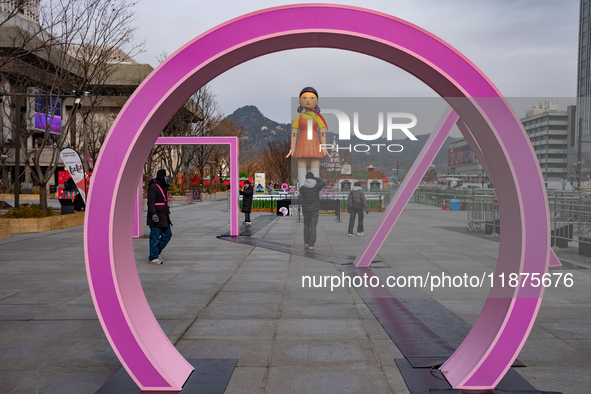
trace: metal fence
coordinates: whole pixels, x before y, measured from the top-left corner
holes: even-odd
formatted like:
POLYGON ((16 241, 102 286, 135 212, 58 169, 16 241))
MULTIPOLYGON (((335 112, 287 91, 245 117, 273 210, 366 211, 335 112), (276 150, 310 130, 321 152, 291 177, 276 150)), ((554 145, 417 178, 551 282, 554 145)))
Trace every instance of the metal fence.
POLYGON ((482 190, 478 189, 473 191, 471 195, 468 196, 467 208, 468 214, 468 231, 473 232, 483 232, 490 235, 498 235, 500 231, 500 220, 497 197, 494 190, 482 190))
MULTIPOLYGON (((281 190, 277 190, 270 192, 266 190, 266 194, 253 194, 253 208, 268 208, 275 209, 278 200, 289 199, 297 199, 299 194, 298 192, 287 193, 281 190)), ((393 190, 388 190, 370 191, 364 190, 364 192, 369 209, 383 211, 389 203, 395 191, 393 190)), ((329 200, 339 200, 341 211, 346 209, 346 205, 349 194, 349 191, 324 191, 321 198, 329 200)), ((242 196, 239 197, 240 208, 241 206, 242 196)))
MULTIPOLYGON (((591 195, 581 192, 564 192, 548 191, 548 199, 550 215, 551 246, 567 247, 569 241, 591 242, 591 195)), ((469 197, 468 218, 468 231, 478 231, 493 235, 499 234, 501 230, 501 220, 497 197, 494 190, 477 190, 469 197)))
POLYGON ((584 192, 553 192, 548 194, 548 199, 551 216, 551 240, 552 246, 564 247, 568 246, 568 241, 579 241, 579 248, 587 249, 591 249, 591 195, 584 192), (587 245, 581 245, 582 242, 587 245))
MULTIPOLYGON (((583 192, 575 192, 547 191, 550 216, 551 246, 556 247, 567 247, 570 241, 579 241, 579 253, 591 255, 591 194, 583 192)), ((501 228, 501 219, 497 197, 494 189, 477 189, 468 194, 461 195, 456 194, 457 198, 464 202, 464 207, 468 214, 468 231, 475 232, 483 232, 492 236, 500 234, 501 228)), ((410 201, 440 206, 443 198, 450 195, 450 191, 445 192, 424 190, 417 190, 410 201)))
POLYGON ((446 207, 450 209, 449 200, 456 199, 460 200, 460 210, 465 210, 468 202, 468 198, 473 191, 469 189, 452 189, 419 187, 414 192, 409 202, 414 203, 419 203, 434 206, 442 207, 444 199, 446 202, 446 207))

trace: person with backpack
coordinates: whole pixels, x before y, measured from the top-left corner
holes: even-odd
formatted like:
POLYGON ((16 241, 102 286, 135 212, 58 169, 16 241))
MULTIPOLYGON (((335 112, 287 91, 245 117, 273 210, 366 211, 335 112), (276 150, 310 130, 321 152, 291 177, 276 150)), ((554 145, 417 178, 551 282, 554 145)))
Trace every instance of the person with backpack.
POLYGON ((353 237, 353 230, 357 214, 359 218, 357 229, 357 235, 359 236, 364 235, 364 228, 363 224, 364 216, 364 210, 369 213, 367 204, 363 189, 360 182, 355 182, 349 195, 347 201, 347 209, 350 214, 348 232, 349 237, 353 237))
POLYGON ((163 260, 160 256, 161 253, 171 239, 172 235, 171 229, 172 223, 170 219, 170 212, 168 204, 168 185, 166 182, 166 169, 160 169, 157 173, 156 178, 154 182, 150 181, 147 193, 147 203, 148 207, 147 224, 150 228, 149 245, 150 243, 149 263, 154 264, 162 264, 163 260))

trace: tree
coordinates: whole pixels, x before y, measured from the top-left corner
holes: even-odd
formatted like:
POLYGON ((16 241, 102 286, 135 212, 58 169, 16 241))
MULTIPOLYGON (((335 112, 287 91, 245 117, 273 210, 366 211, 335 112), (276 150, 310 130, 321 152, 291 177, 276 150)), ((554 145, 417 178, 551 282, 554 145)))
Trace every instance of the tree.
POLYGON ((240 145, 240 166, 249 176, 253 176, 257 172, 262 172, 264 167, 261 154, 259 149, 248 143, 248 139, 242 138, 240 145))
MULTIPOLYGON (((230 172, 230 150, 228 145, 215 145, 209 158, 210 170, 210 174, 215 176, 220 179, 225 179, 225 176, 230 172)), ((236 126, 235 121, 221 118, 214 128, 214 135, 219 136, 237 136, 239 139, 242 135, 243 131, 242 127, 236 126)))
MULTIPOLYGON (((197 92, 193 97, 196 102, 199 106, 201 114, 201 121, 193 125, 192 135, 198 137, 215 136, 215 128, 217 124, 222 118, 215 96, 209 87, 205 86, 197 92)), ((205 172, 205 168, 208 164, 212 153, 215 147, 214 145, 195 145, 187 148, 186 157, 189 164, 197 168, 201 183, 204 183, 205 172)))
MULTIPOLYGON (((14 30, 19 33, 13 37, 14 49, 8 54, 13 57, 1 67, 3 80, 10 84, 12 92, 23 92, 28 98, 37 97, 37 110, 45 120, 44 130, 33 129, 30 117, 35 111, 28 111, 27 127, 22 136, 25 142, 30 137, 35 137, 35 143, 31 147, 26 143, 21 145, 23 156, 31 158, 35 178, 40 187, 40 203, 42 210, 47 208, 47 184, 54 174, 59 162, 59 151, 69 143, 74 149, 82 148, 85 157, 90 157, 91 150, 96 150, 98 144, 102 143, 101 135, 91 136, 87 131, 82 134, 82 142, 79 147, 77 141, 79 123, 88 125, 90 117, 77 118, 84 99, 91 106, 99 102, 102 96, 109 95, 107 82, 123 58, 141 50, 143 44, 133 45, 133 37, 136 29, 132 9, 135 4, 125 0, 114 2, 103 0, 48 0, 41 3, 39 28, 21 28, 14 30), (58 110, 61 110, 61 131, 57 134, 52 132, 51 127, 58 110), (70 107, 63 105, 68 97, 73 101, 70 107), (42 166, 42 154, 49 165, 42 166), (26 55, 27 63, 21 61, 26 55)), ((84 166, 88 169, 88 159, 84 166)))
MULTIPOLYGON (((230 163, 228 147, 222 145, 158 145, 153 148, 145 166, 145 173, 147 179, 156 172, 157 168, 165 168, 171 175, 172 181, 176 181, 178 174, 182 171, 188 176, 191 169, 195 169, 202 183, 206 175, 215 176, 223 176, 227 171, 230 163)), ((223 136, 242 136, 242 129, 236 126, 234 122, 226 120, 220 111, 214 94, 208 86, 204 86, 191 97, 171 119, 161 134, 170 137, 200 137, 223 136)), ((161 54, 160 58, 166 56, 161 54)))
POLYGON ((286 157, 290 150, 290 139, 286 139, 277 142, 275 141, 269 141, 266 146, 262 150, 262 161, 264 164, 264 168, 269 175, 269 179, 273 181, 274 184, 290 183, 291 175, 291 158, 286 157))

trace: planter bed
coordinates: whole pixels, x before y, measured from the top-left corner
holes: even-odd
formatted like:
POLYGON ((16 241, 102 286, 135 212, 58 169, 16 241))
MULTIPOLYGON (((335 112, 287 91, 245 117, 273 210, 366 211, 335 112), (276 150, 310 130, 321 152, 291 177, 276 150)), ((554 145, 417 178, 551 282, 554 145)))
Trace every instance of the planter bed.
MULTIPOLYGON (((8 219, 0 219, 4 222, 8 223, 10 233, 33 233, 42 232, 66 228, 82 225, 84 224, 84 212, 77 212, 77 213, 66 215, 59 215, 42 218, 8 219)), ((0 228, 0 235, 1 233, 1 226, 0 228)))
POLYGON ((0 219, 0 239, 8 238, 10 237, 9 224, 7 220, 8 219, 0 219))

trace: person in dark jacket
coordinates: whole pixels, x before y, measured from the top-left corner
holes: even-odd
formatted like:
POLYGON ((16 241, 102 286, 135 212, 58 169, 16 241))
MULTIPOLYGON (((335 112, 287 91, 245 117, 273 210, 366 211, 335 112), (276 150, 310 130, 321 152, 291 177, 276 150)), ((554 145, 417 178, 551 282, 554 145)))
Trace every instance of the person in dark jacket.
POLYGON ((253 196, 253 188, 248 180, 244 182, 244 187, 240 187, 240 194, 243 195, 242 206, 241 210, 245 215, 245 219, 244 224, 251 224, 250 216, 253 196))
POLYGON ((85 211, 85 207, 86 205, 80 193, 78 193, 75 198, 74 201, 74 207, 75 211, 85 211))
POLYGON ((355 220, 356 215, 360 216, 359 217, 357 232, 358 236, 364 235, 364 228, 363 224, 364 216, 364 209, 368 214, 368 208, 365 196, 360 182, 355 182, 355 183, 348 197, 347 204, 347 209, 350 214, 348 232, 349 237, 353 237, 353 231, 355 220))
POLYGON ((75 197, 76 194, 78 194, 78 189, 73 179, 70 177, 64 182, 63 197, 64 199, 69 198, 75 197))
POLYGON ((308 172, 305 177, 306 179, 304 183, 300 188, 300 195, 302 210, 304 218, 304 237, 305 249, 314 250, 314 245, 316 241, 316 230, 318 222, 320 206, 320 192, 324 187, 325 184, 323 180, 314 176, 313 172, 308 172))
POLYGON ((151 230, 149 238, 150 244, 150 248, 149 263, 154 264, 161 264, 164 262, 160 256, 162 250, 166 247, 172 236, 171 227, 170 212, 168 204, 168 186, 166 182, 166 170, 162 169, 157 172, 156 181, 150 184, 147 193, 147 202, 148 206, 147 223, 151 230))

